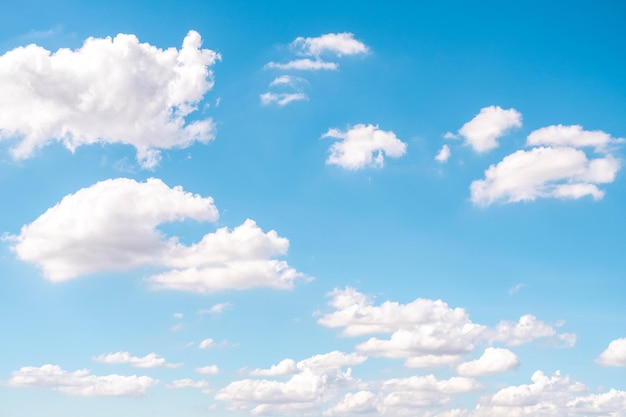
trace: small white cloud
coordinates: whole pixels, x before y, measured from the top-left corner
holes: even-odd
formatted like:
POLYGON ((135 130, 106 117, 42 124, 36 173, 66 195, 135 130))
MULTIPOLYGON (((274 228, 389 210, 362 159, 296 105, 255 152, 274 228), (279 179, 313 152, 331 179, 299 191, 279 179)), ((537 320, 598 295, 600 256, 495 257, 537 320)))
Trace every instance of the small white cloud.
POLYGON ((595 200, 603 199, 604 192, 597 188, 597 184, 613 182, 620 167, 620 162, 610 155, 594 159, 588 159, 585 153, 581 150, 569 147, 539 147, 528 150, 519 150, 507 156, 499 163, 491 166, 486 170, 484 179, 473 181, 470 187, 472 203, 485 207, 497 201, 508 203, 533 200, 541 198, 577 199, 589 195, 595 200))
POLYGON ((175 313, 174 312, 173 317, 177 319, 182 319, 183 317, 183 313, 175 313))
POLYGON ((330 33, 315 37, 298 37, 292 43, 293 47, 299 49, 301 54, 313 56, 317 57, 325 53, 330 53, 337 56, 365 54, 369 53, 369 48, 363 43, 355 39, 352 33, 343 32, 345 33, 330 33))
POLYGON ((357 124, 345 131, 337 129, 330 129, 321 137, 326 138, 336 138, 342 140, 334 143, 329 150, 330 154, 326 161, 327 164, 338 165, 344 168, 352 170, 362 169, 368 167, 382 167, 384 164, 384 155, 391 158, 398 158, 404 155, 406 152, 407 145, 396 137, 392 131, 386 131, 382 130, 376 125, 371 125, 357 124))
MULTIPOLYGON (((457 134, 465 139, 467 144, 471 146, 476 152, 485 152, 498 147, 498 139, 510 130, 514 128, 518 128, 522 126, 522 115, 517 110, 513 109, 505 110, 498 106, 490 106, 481 109, 479 113, 471 120, 463 125, 457 134)), ((457 137, 457 136, 449 132, 444 137, 450 139, 457 137)))
POLYGON ((290 61, 286 63, 282 63, 270 62, 265 65, 265 68, 271 69, 288 70, 301 70, 306 71, 329 70, 336 70, 340 67, 337 63, 332 62, 328 62, 318 59, 312 60, 314 59, 304 58, 290 61))
POLYGON ((292 88, 298 88, 300 85, 309 82, 303 78, 290 75, 282 75, 276 78, 268 85, 271 87, 284 86, 288 86, 292 88))
POLYGON ((518 292, 523 288, 526 286, 526 285, 522 283, 519 283, 509 289, 508 292, 509 295, 512 296, 518 292))
POLYGON ((70 372, 63 370, 60 366, 48 364, 40 367, 23 367, 12 373, 6 385, 12 387, 40 387, 47 388, 70 395, 85 397, 105 397, 142 396, 146 394, 146 389, 158 383, 158 380, 145 376, 129 376, 113 375, 99 376, 91 375, 87 369, 70 372))
POLYGON ((523 344, 529 343, 537 339, 550 339, 560 341, 564 343, 566 347, 572 347, 576 341, 576 335, 566 333, 558 334, 553 326, 549 325, 529 313, 520 317, 517 323, 506 321, 499 322, 494 330, 489 332, 489 341, 494 342, 500 341, 506 343, 510 346, 517 346, 523 344))
POLYGON ((13 249, 19 258, 39 266, 47 279, 57 282, 65 281, 92 273, 115 270, 129 270, 145 266, 161 268, 166 270, 147 279, 157 289, 171 289, 206 293, 220 290, 265 287, 280 289, 291 289, 295 280, 304 276, 283 261, 273 258, 287 254, 289 242, 274 231, 264 232, 250 219, 232 230, 222 228, 207 234, 198 242, 188 246, 181 244, 177 237, 167 237, 157 229, 160 224, 188 219, 213 222, 218 219, 218 212, 211 197, 204 197, 186 192, 180 187, 170 188, 160 180, 152 178, 142 183, 129 179, 120 178, 101 182, 68 195, 30 224, 23 226, 19 235, 11 237, 14 243, 13 249))
POLYGON ((449 157, 451 156, 451 152, 449 146, 444 144, 438 153, 435 158, 438 162, 444 163, 448 161, 449 157))
POLYGON ((210 338, 208 338, 201 341, 198 346, 199 349, 205 349, 212 348, 216 346, 216 344, 214 340, 210 338))
POLYGON ((443 136, 444 139, 458 139, 458 135, 451 132, 446 132, 443 136))
POLYGON ((516 355, 508 349, 488 347, 480 358, 473 361, 465 362, 459 365, 457 368, 459 375, 467 377, 473 377, 491 375, 503 372, 515 370, 519 367, 519 361, 516 355))
POLYGON ((195 369, 196 372, 201 374, 208 375, 215 375, 219 374, 220 371, 217 365, 208 365, 210 366, 199 367, 195 369))
POLYGON ((261 104, 265 105, 276 104, 281 107, 296 101, 308 100, 307 94, 301 93, 279 93, 267 92, 260 95, 261 104))
POLYGON ((169 388, 175 388, 179 389, 186 388, 208 388, 208 382, 203 380, 198 380, 186 379, 175 380, 166 386, 169 388))
POLYGON ((155 353, 150 353, 142 357, 131 356, 129 352, 113 352, 115 353, 102 354, 93 358, 94 361, 109 364, 128 364, 134 367, 141 368, 155 368, 159 367, 176 368, 182 366, 182 364, 174 364, 166 362, 165 358, 160 357, 155 353))
POLYGON ((11 50, 0 57, 0 135, 0 139, 18 139, 19 143, 10 151, 14 157, 20 159, 30 157, 34 151, 56 141, 60 142, 73 152, 79 146, 98 143, 112 143, 127 144, 136 147, 138 162, 145 168, 154 168, 160 160, 160 149, 185 148, 196 142, 205 143, 215 138, 215 126, 210 118, 187 123, 186 117, 195 111, 197 105, 214 85, 213 76, 209 68, 221 57, 214 51, 201 48, 202 39, 196 31, 190 31, 185 38, 181 50, 171 48, 164 50, 146 43, 140 43, 135 35, 120 34, 113 38, 88 38, 78 50, 61 49, 53 53, 33 44, 11 50))
POLYGON ((225 310, 230 308, 232 306, 230 303, 226 302, 224 303, 219 303, 212 306, 208 309, 204 309, 198 310, 197 314, 201 315, 210 314, 218 314, 216 315, 222 314, 225 310))
POLYGON ((605 366, 626 367, 626 338, 622 338, 611 341, 606 350, 602 352, 596 360, 598 364, 605 366))

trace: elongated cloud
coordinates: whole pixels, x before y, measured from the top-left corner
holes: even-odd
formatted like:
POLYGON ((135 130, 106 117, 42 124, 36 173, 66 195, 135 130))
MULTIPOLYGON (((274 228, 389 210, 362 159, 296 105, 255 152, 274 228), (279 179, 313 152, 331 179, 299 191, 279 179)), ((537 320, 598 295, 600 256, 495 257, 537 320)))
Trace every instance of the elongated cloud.
POLYGON ((563 146, 579 148, 582 147, 594 147, 596 151, 603 152, 611 145, 623 143, 624 139, 618 138, 614 138, 607 133, 599 130, 593 131, 586 131, 579 125, 563 126, 565 125, 553 125, 533 131, 527 138, 527 145, 532 146, 544 145, 551 146, 563 146))
POLYGON ((10 237, 14 242, 13 249, 19 258, 39 266, 48 280, 59 282, 98 272, 135 269, 144 266, 160 267, 166 270, 147 279, 155 288, 184 290, 205 293, 219 290, 264 287, 283 289, 292 288, 294 280, 303 276, 285 262, 273 258, 287 253, 290 242, 273 231, 265 233, 250 219, 234 229, 222 228, 207 234, 198 242, 187 246, 180 243, 176 237, 166 237, 157 228, 160 224, 188 219, 213 222, 218 219, 218 212, 211 197, 204 197, 186 192, 180 187, 171 188, 158 179, 149 179, 145 182, 137 182, 131 179, 120 178, 100 182, 69 195, 30 224, 23 227, 19 235, 10 237))
POLYGON ((307 100, 309 98, 303 93, 279 93, 267 92, 260 95, 261 103, 264 105, 276 104, 281 107, 291 103, 297 101, 307 100))
POLYGON ((304 58, 290 61, 286 63, 282 63, 270 62, 265 65, 265 68, 271 69, 290 70, 316 71, 319 70, 337 70, 339 66, 337 63, 332 62, 328 62, 318 59, 314 59, 304 58))
POLYGON ((575 335, 564 333, 559 334, 554 328, 530 315, 523 315, 516 324, 503 320, 493 328, 473 322, 463 308, 452 308, 446 303, 440 300, 418 299, 406 304, 389 301, 376 305, 368 297, 352 288, 348 287, 344 289, 335 289, 329 295, 330 299, 329 304, 335 310, 318 318, 318 323, 324 326, 334 328, 342 328, 342 335, 352 337, 373 334, 391 334, 390 338, 373 337, 357 345, 357 351, 368 356, 373 356, 404 359, 406 367, 436 367, 461 363, 464 355, 473 351, 480 343, 503 343, 512 346, 528 343, 538 339, 545 339, 567 347, 572 346, 575 342, 575 335))
POLYGON ((18 144, 10 151, 17 160, 30 157, 34 151, 56 141, 60 141, 73 152, 79 146, 98 143, 116 143, 134 146, 137 151, 137 160, 145 168, 153 168, 160 161, 159 150, 186 147, 196 142, 204 143, 215 138, 215 127, 210 117, 187 123, 186 117, 195 111, 197 105, 214 85, 213 76, 210 68, 221 56, 215 52, 201 47, 201 37, 196 31, 190 31, 185 38, 181 50, 171 48, 164 50, 146 43, 140 43, 135 35, 120 34, 113 38, 88 38, 81 48, 75 50, 61 49, 53 53, 34 44, 14 49, 0 56, 0 133, 0 139, 18 138, 18 144))
POLYGON ((595 201, 604 198, 604 193, 597 185, 613 182, 620 167, 620 161, 610 155, 590 160, 582 150, 569 147, 540 147, 527 150, 519 150, 507 156, 500 163, 490 166, 485 172, 485 179, 473 181, 470 187, 472 202, 478 205, 486 206, 496 202, 508 203, 533 200, 540 198, 576 199, 590 195, 595 201))
POLYGON ((111 364, 128 364, 134 367, 141 368, 155 368, 159 367, 176 368, 182 366, 182 364, 176 364, 168 363, 164 358, 160 357, 155 353, 150 353, 142 357, 131 356, 129 352, 114 352, 116 353, 103 354, 92 358, 97 362, 111 364))
POLYGON ((23 367, 13 372, 6 385, 13 387, 40 387, 52 389, 69 395, 85 397, 105 397, 142 396, 146 394, 146 389, 158 383, 158 380, 145 376, 128 376, 114 375, 99 376, 91 375, 87 369, 71 372, 64 370, 59 366, 47 364, 40 367, 23 367))
MULTIPOLYGON (((465 139, 466 143, 472 147, 477 152, 486 152, 498 147, 498 139, 512 129, 521 127, 522 123, 522 115, 517 110, 513 109, 505 110, 498 106, 490 106, 481 109, 480 111, 473 119, 466 123, 459 129, 458 134, 465 139)), ((449 132, 444 136, 447 138, 453 138, 458 136, 449 132)))
POLYGON ((338 56, 364 54, 369 53, 369 48, 363 43, 355 39, 353 33, 344 32, 342 33, 330 33, 315 37, 298 37, 292 43, 292 47, 298 49, 302 54, 306 55, 319 56, 325 53, 330 53, 338 56))
POLYGON ((331 165, 338 165, 344 168, 352 170, 362 169, 368 167, 382 167, 384 164, 384 157, 397 158, 403 156, 406 152, 407 145, 396 137, 392 131, 385 131, 380 129, 375 125, 368 125, 358 124, 345 131, 337 129, 331 129, 321 137, 326 138, 331 138, 342 139, 334 143, 329 150, 330 154, 325 163, 331 165))
POLYGON ((462 376, 473 377, 497 374, 502 372, 514 370, 519 367, 519 360, 515 354, 508 349, 488 347, 484 352, 482 356, 476 360, 462 363, 457 368, 458 373, 462 376))

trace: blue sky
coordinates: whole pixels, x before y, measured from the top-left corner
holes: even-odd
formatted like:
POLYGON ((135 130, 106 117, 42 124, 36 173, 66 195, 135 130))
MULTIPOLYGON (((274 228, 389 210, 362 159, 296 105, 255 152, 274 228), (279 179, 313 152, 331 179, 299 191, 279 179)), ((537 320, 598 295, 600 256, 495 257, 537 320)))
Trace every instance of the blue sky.
POLYGON ((485 416, 626 416, 626 336, 623 167, 626 132, 626 8, 619 2, 527 2, 523 5, 487 1, 430 4, 341 2, 116 2, 97 3, 27 1, 3 5, 0 15, 0 234, 0 414, 7 417, 62 416, 248 416, 255 415, 480 417, 485 416))

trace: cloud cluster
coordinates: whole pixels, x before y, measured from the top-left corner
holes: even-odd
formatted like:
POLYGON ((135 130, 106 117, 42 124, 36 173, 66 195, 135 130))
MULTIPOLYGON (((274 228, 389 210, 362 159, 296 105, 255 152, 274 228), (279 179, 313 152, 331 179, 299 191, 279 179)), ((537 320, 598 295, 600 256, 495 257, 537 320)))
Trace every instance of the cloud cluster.
POLYGON ((268 379, 245 379, 232 382, 217 393, 215 399, 226 402, 231 410, 250 411, 253 415, 266 414, 296 414, 312 410, 337 395, 338 389, 352 386, 355 382, 351 376, 351 368, 343 369, 348 366, 361 364, 368 358, 355 353, 348 354, 336 351, 325 354, 316 355, 298 362, 287 359, 267 369, 257 369, 249 373, 253 376, 271 376, 292 375, 287 381, 268 379))
MULTIPOLYGON (((342 335, 352 337, 373 334, 392 334, 388 339, 373 337, 357 345, 357 351, 367 355, 403 359, 406 367, 433 367, 456 364, 462 361, 463 356, 473 351, 479 344, 499 342, 511 346, 529 343, 537 339, 543 339, 570 346, 575 342, 575 336, 567 333, 558 334, 554 328, 530 315, 522 316, 517 323, 502 321, 492 328, 472 322, 464 309, 450 307, 442 300, 417 299, 407 304, 386 301, 377 306, 366 296, 352 288, 348 287, 344 289, 336 289, 331 292, 329 304, 335 310, 320 317, 317 322, 325 327, 342 328, 342 335)), ((478 364, 466 365, 464 369, 475 368, 503 351, 490 351, 487 358, 478 364)), ((510 365, 497 367, 503 371, 511 369, 510 365)))
POLYGON ((622 338, 611 341, 606 350, 604 350, 596 360, 596 362, 604 366, 626 367, 626 338, 622 338))
POLYGON ((250 219, 232 230, 221 228, 207 234, 198 242, 187 246, 180 243, 176 237, 166 237, 157 228, 160 224, 188 219, 215 222, 219 215, 211 197, 204 197, 186 192, 180 187, 170 188, 160 180, 152 178, 143 183, 122 177, 97 183, 67 196, 31 223, 22 227, 20 235, 10 237, 14 242, 13 249, 19 258, 38 265, 49 280, 59 282, 102 271, 129 270, 144 266, 160 267, 166 270, 147 279, 157 289, 172 289, 205 293, 219 290, 264 287, 287 289, 292 287, 294 280, 303 276, 284 261, 273 258, 287 254, 289 241, 272 231, 265 233, 250 219))
POLYGON ((23 367, 13 372, 6 384, 12 387, 40 387, 52 389, 69 395, 87 397, 101 397, 142 396, 146 394, 146 389, 158 383, 158 380, 145 376, 128 376, 114 375, 99 376, 91 375, 87 369, 70 372, 63 370, 60 366, 48 364, 40 367, 23 367))
POLYGON ((102 354, 92 358, 97 362, 109 364, 128 364, 134 367, 141 368, 155 368, 159 367, 176 368, 182 366, 182 364, 176 364, 168 363, 164 358, 160 357, 155 353, 150 353, 143 357, 131 356, 129 352, 116 352, 114 353, 102 354))
POLYGON ((344 131, 337 129, 330 129, 321 138, 335 138, 340 140, 331 145, 326 163, 330 165, 337 165, 350 170, 356 170, 368 167, 382 167, 384 164, 384 156, 392 158, 398 158, 404 155, 406 152, 407 145, 396 137, 392 131, 385 131, 374 125, 357 124, 344 131))
MULTIPOLYGON (((330 33, 315 37, 298 37, 290 44, 291 48, 299 57, 283 63, 275 62, 266 63, 265 68, 286 71, 312 71, 329 70, 333 71, 339 69, 339 64, 335 62, 325 61, 322 56, 329 56, 340 57, 350 55, 369 54, 369 48, 363 43, 355 39, 353 33, 330 33)), ((282 88, 283 92, 269 91, 260 95, 261 104, 266 105, 277 104, 280 108, 296 101, 309 100, 302 88, 303 84, 307 83, 306 79, 289 75, 282 75, 277 77, 269 84, 269 88, 282 88)))
POLYGON ((213 76, 209 68, 221 57, 216 52, 201 48, 201 37, 196 31, 190 31, 184 39, 182 49, 160 49, 147 43, 140 43, 136 36, 120 34, 113 38, 88 38, 78 50, 61 49, 53 53, 34 44, 13 49, 0 57, 0 139, 18 138, 19 142, 11 151, 14 157, 20 159, 30 157, 35 150, 59 140, 71 151, 82 145, 98 143, 117 143, 130 145, 136 148, 138 162, 145 168, 152 168, 158 164, 160 157, 159 149, 187 147, 196 142, 206 143, 215 137, 215 126, 210 118, 187 122, 186 117, 196 110, 196 105, 214 85, 213 76))

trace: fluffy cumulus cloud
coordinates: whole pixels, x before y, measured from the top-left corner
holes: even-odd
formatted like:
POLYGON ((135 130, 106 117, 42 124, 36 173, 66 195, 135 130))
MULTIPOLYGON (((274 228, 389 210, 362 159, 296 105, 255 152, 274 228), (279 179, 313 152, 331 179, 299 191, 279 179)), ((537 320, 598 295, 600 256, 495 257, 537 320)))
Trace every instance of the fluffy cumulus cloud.
POLYGON ((12 373, 10 379, 6 382, 6 386, 17 387, 40 387, 52 389, 69 395, 87 397, 103 397, 142 396, 146 394, 146 389, 158 383, 158 380, 145 376, 130 376, 114 375, 99 376, 93 375, 86 369, 71 372, 64 370, 59 366, 47 364, 40 367, 23 367, 12 373))
POLYGON ((444 136, 447 138, 454 138, 460 136, 464 138, 467 144, 471 146, 476 152, 485 152, 498 147, 498 142, 497 140, 513 128, 518 128, 522 126, 522 115, 514 108, 506 110, 498 106, 490 106, 481 109, 479 113, 471 120, 463 125, 456 136, 449 132, 444 136))
POLYGON ((98 143, 119 143, 136 147, 138 161, 144 168, 153 168, 160 160, 159 150, 189 146, 195 142, 207 142, 215 137, 214 123, 208 118, 188 122, 186 118, 196 110, 196 106, 214 85, 213 76, 210 67, 221 57, 216 52, 201 48, 201 37, 196 31, 190 31, 185 38, 181 49, 170 48, 163 50, 146 43, 140 43, 136 36, 120 34, 113 38, 90 38, 77 50, 61 49, 53 53, 34 44, 13 49, 0 57, 0 139, 17 139, 18 143, 11 151, 15 158, 28 158, 35 150, 55 141, 59 141, 72 151, 82 145, 98 143))
POLYGON ((626 367, 626 338, 622 338, 611 341, 606 350, 604 350, 596 360, 596 362, 604 366, 626 367))
POLYGON ((130 179, 118 178, 97 183, 67 196, 30 224, 23 226, 19 235, 10 237, 14 242, 13 249, 20 259, 33 263, 41 268, 46 278, 58 282, 97 272, 119 270, 128 270, 143 266, 160 267, 166 270, 149 278, 149 282, 155 287, 204 293, 227 289, 243 289, 256 287, 291 288, 295 279, 303 276, 285 262, 274 258, 286 254, 290 242, 273 231, 265 233, 250 219, 232 230, 222 228, 207 234, 198 242, 188 246, 180 243, 176 237, 167 237, 157 229, 160 224, 188 219, 213 222, 218 219, 218 212, 211 198, 185 192, 180 186, 171 188, 158 179, 149 179, 145 182, 138 182, 130 179))
POLYGON ((435 157, 435 161, 436 160, 441 163, 446 163, 451 155, 451 152, 449 146, 444 144, 435 157))
POLYGON ((117 352, 113 353, 103 354, 92 358, 97 362, 111 364, 128 364, 134 367, 141 368, 155 368, 159 367, 176 368, 182 366, 182 364, 178 364, 168 363, 165 358, 160 357, 155 353, 150 353, 142 357, 131 356, 129 352, 117 352))
POLYGON ((357 350, 365 355, 404 359, 407 367, 435 367, 460 363, 465 355, 471 353, 480 343, 502 343, 513 346, 541 339, 552 341, 569 346, 575 341, 575 336, 567 333, 560 334, 551 326, 530 315, 522 316, 517 323, 502 321, 492 328, 471 321, 466 311, 461 308, 451 308, 444 301, 419 298, 407 304, 387 301, 375 306, 370 298, 352 288, 348 287, 344 289, 336 289, 331 292, 329 304, 335 310, 321 316, 317 321, 324 326, 334 328, 342 328, 342 335, 352 337, 373 334, 392 334, 388 339, 373 337, 357 345, 357 350))
POLYGON ((457 368, 458 373, 462 376, 474 377, 497 374, 502 372, 516 370, 519 366, 519 361, 516 355, 508 349, 488 347, 485 350, 482 356, 478 359, 460 364, 457 368))
POLYGON ((407 145, 396 137, 392 131, 385 131, 380 129, 375 125, 370 125, 358 124, 344 131, 337 129, 331 129, 321 137, 326 138, 335 138, 341 140, 332 144, 329 150, 330 154, 326 161, 327 164, 333 165, 337 165, 350 170, 356 170, 368 167, 382 167, 384 164, 384 157, 397 158, 403 156, 406 152, 407 145))
POLYGON ((610 155, 589 159, 583 150, 570 147, 537 147, 529 150, 519 150, 507 156, 500 162, 489 167, 485 172, 485 178, 472 182, 470 189, 472 202, 478 205, 486 206, 496 202, 508 203, 534 200, 538 198, 560 198, 577 199, 589 195, 595 200, 603 199, 604 193, 597 185, 613 182, 620 167, 619 160, 610 155))
POLYGON ((254 376, 271 376, 292 375, 287 381, 271 379, 246 379, 232 382, 217 393, 215 399, 226 402, 231 410, 250 411, 253 415, 266 414, 298 414, 313 410, 337 395, 339 389, 353 386, 356 382, 351 376, 351 368, 343 369, 346 367, 363 363, 367 357, 354 353, 348 354, 336 351, 325 354, 316 355, 298 362, 288 359, 267 369, 259 369, 249 372, 254 376))
POLYGON ((500 390, 493 395, 482 397, 475 410, 470 413, 470 417, 504 417, 517 416, 564 417, 570 417, 596 415, 615 417, 626 417, 626 392, 612 389, 605 393, 599 394, 588 394, 589 390, 584 384, 574 381, 568 376, 562 376, 558 371, 552 375, 547 375, 540 371, 536 371, 531 378, 532 383, 507 387, 500 390))

